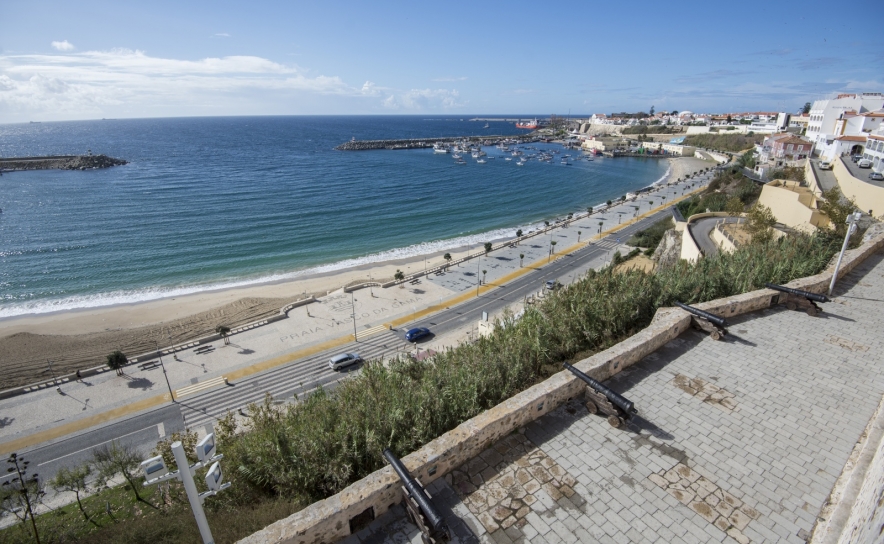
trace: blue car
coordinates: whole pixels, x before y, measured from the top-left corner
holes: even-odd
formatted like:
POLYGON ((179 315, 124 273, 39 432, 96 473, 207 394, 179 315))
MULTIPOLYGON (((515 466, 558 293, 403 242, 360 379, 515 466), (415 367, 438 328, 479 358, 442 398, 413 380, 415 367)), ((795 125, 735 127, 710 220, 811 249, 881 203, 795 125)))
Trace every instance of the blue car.
POLYGON ((423 338, 430 336, 431 334, 430 330, 426 328, 414 328, 405 333, 405 339, 410 342, 414 342, 423 338))

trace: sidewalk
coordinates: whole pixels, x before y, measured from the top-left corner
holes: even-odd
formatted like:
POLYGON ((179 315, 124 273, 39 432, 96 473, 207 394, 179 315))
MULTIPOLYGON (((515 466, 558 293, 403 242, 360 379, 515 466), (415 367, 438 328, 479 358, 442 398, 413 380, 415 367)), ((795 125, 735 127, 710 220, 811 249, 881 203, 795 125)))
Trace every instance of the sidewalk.
MULTIPOLYGON (((50 388, 8 399, 0 404, 0 450, 8 453, 170 402, 169 388, 176 390, 223 376, 233 380, 329 349, 352 342, 354 329, 354 310, 356 332, 392 325, 397 327, 474 296, 477 278, 485 278, 482 293, 529 271, 531 266, 541 266, 575 248, 591 239, 596 244, 599 238, 599 222, 603 223, 602 234, 626 225, 629 220, 652 212, 649 202, 653 200, 656 209, 669 206, 683 194, 684 182, 662 187, 651 193, 643 193, 636 202, 625 203, 528 240, 518 246, 499 249, 488 255, 454 266, 443 275, 423 277, 419 283, 387 288, 362 289, 352 293, 334 292, 313 304, 293 309, 288 318, 232 336, 230 345, 214 342, 215 351, 198 355, 191 350, 179 352, 177 361, 170 356, 163 357, 169 383, 168 387, 160 369, 139 370, 136 364, 128 368, 121 378, 110 372, 61 385, 62 395, 50 388), (556 241, 555 255, 550 256, 551 241, 556 241), (662 196, 666 196, 665 205, 660 207, 662 196)), ((465 336, 455 337, 450 334, 425 346, 434 349, 464 340, 465 336)), ((572 272, 558 281, 571 282, 589 267, 597 268, 604 263, 597 261, 572 272)), ((475 324, 464 324, 463 334, 475 324)), ((616 243, 616 233, 607 237, 616 243)))

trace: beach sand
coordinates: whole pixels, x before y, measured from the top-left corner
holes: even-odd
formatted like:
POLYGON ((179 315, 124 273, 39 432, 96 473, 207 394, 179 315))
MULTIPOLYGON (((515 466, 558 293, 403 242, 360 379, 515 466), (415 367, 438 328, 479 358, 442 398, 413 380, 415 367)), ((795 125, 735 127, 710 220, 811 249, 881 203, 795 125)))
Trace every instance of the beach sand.
MULTIPOLYGON (((144 302, 22 316, 0 320, 0 390, 53 378, 46 362, 51 361, 55 374, 65 374, 103 364, 106 355, 117 349, 133 356, 176 343, 195 339, 213 333, 217 326, 223 324, 231 328, 277 314, 282 306, 310 295, 323 296, 344 286, 369 280, 390 281, 398 269, 407 275, 443 264, 445 250, 425 256, 419 256, 361 266, 334 272, 306 276, 284 281, 211 291, 144 302)), ((712 163, 694 158, 671 159, 670 180, 674 181, 694 171, 709 167, 712 163)), ((455 260, 479 248, 474 246, 447 250, 455 260)))

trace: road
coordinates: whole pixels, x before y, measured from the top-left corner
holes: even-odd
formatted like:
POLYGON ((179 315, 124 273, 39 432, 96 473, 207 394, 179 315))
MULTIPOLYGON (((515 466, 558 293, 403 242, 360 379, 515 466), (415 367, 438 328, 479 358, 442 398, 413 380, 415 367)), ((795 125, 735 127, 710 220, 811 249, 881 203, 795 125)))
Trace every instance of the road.
MULTIPOLYGON (((50 477, 58 468, 74 466, 90 458, 95 447, 117 440, 135 447, 146 456, 155 446, 158 439, 185 428, 194 429, 211 425, 229 411, 236 411, 271 394, 276 404, 291 401, 293 397, 321 386, 332 390, 339 380, 358 369, 358 364, 345 371, 332 371, 328 366, 329 357, 340 352, 357 352, 366 360, 386 358, 413 348, 404 339, 404 331, 414 326, 427 326, 437 335, 449 333, 479 320, 484 312, 495 314, 541 289, 546 280, 555 279, 566 284, 574 280, 578 269, 612 251, 618 246, 617 239, 625 242, 632 234, 670 215, 667 208, 600 240, 555 260, 511 282, 470 300, 400 328, 305 358, 240 380, 227 387, 180 399, 175 403, 147 411, 128 418, 111 421, 106 425, 21 451, 44 478, 50 477)), ((672 187, 662 192, 670 201, 680 195, 681 188, 672 187)), ((606 219, 602 214, 593 219, 612 221, 618 210, 613 208, 606 219)))

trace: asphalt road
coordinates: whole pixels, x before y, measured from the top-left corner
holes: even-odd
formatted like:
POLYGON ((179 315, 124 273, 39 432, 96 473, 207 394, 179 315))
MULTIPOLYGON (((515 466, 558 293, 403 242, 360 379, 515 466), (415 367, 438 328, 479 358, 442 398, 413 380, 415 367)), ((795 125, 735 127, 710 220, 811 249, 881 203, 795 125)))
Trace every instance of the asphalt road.
MULTIPOLYGON (((185 418, 188 428, 193 429, 209 425, 229 411, 235 411, 253 402, 260 402, 269 393, 277 403, 290 401, 294 395, 300 395, 319 386, 332 390, 341 378, 358 369, 358 365, 343 372, 335 372, 328 368, 328 357, 341 352, 358 352, 365 359, 387 357, 412 348, 404 339, 404 331, 415 326, 426 326, 439 335, 456 330, 465 324, 479 320, 483 311, 493 314, 512 303, 540 290, 547 280, 555 279, 568 284, 566 277, 580 267, 610 251, 616 244, 617 237, 624 242, 636 231, 670 215, 668 209, 656 213, 616 233, 562 257, 501 287, 486 292, 480 296, 396 330, 387 332, 257 374, 229 386, 182 399, 175 403, 126 418, 109 422, 105 425, 28 449, 22 453, 42 477, 48 479, 61 467, 72 467, 90 458, 94 449, 117 439, 136 448, 146 457, 155 446, 160 437, 185 428, 185 418)), ((670 198, 680 194, 676 191, 670 198)))

